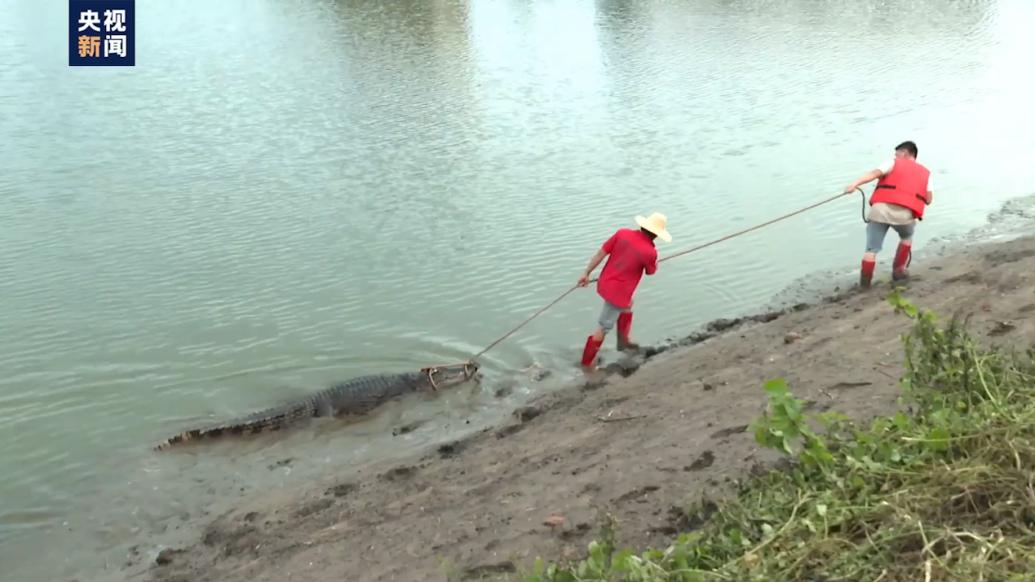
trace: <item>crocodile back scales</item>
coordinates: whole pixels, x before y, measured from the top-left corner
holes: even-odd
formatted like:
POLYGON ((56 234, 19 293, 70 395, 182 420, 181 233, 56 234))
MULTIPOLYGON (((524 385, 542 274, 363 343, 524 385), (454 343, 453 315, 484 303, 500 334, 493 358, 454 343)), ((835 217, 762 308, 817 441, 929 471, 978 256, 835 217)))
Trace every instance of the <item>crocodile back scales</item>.
POLYGON ((354 416, 368 413, 389 400, 429 385, 426 375, 418 373, 378 375, 362 376, 324 389, 301 400, 273 407, 216 425, 187 430, 165 440, 154 447, 157 451, 173 445, 195 440, 230 435, 252 434, 267 431, 274 431, 305 418, 328 416, 354 416))

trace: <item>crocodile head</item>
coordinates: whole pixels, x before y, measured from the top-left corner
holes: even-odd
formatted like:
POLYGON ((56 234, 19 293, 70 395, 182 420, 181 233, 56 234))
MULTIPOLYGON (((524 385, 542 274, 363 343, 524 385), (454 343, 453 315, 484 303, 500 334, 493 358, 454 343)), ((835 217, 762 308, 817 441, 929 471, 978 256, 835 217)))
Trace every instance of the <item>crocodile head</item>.
POLYGON ((458 385, 478 376, 479 365, 474 362, 469 362, 464 364, 445 366, 439 366, 423 368, 421 372, 426 375, 433 389, 438 389, 458 385))

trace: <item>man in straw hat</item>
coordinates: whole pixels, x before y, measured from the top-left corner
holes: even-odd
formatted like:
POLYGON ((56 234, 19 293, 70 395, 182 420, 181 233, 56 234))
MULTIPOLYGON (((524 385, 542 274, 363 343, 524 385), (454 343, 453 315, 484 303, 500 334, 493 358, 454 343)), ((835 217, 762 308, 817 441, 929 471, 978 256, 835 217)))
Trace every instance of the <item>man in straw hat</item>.
POLYGON ((643 274, 652 275, 657 271, 657 252, 653 240, 658 237, 667 242, 671 242, 671 236, 667 229, 666 215, 656 212, 647 217, 639 216, 634 217, 639 229, 620 228, 608 239, 590 260, 587 267, 578 279, 578 286, 583 287, 587 285, 591 274, 605 256, 609 256, 597 283, 597 292, 605 302, 598 321, 598 327, 593 334, 587 337, 581 361, 583 367, 593 367, 599 350, 607 333, 617 324, 618 331, 617 344, 619 350, 637 350, 639 346, 630 340, 632 320, 632 298, 643 274))

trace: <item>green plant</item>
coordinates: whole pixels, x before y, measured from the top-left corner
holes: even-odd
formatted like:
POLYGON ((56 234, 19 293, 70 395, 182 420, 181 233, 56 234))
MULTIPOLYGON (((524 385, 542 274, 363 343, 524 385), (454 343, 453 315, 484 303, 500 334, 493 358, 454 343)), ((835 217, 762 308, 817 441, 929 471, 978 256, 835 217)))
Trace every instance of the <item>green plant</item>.
POLYGON ((942 327, 935 313, 919 309, 895 291, 887 301, 913 322, 911 331, 902 337, 906 368, 901 384, 912 411, 877 418, 862 427, 835 413, 810 417, 781 378, 765 383, 768 409, 752 426, 758 443, 781 452, 793 463, 790 470, 772 471, 750 481, 736 497, 718 503, 707 522, 697 531, 680 534, 667 549, 636 552, 615 549, 613 534, 591 545, 586 560, 568 567, 538 563, 526 582, 581 580, 637 581, 774 580, 945 580, 964 581, 1029 579, 1035 568, 1035 425, 1035 366, 1030 349, 1023 353, 982 348, 967 331, 965 323, 954 317, 942 327), (823 435, 811 428, 811 422, 826 428, 823 435))
POLYGON ((756 441, 763 446, 775 449, 792 456, 794 455, 793 443, 800 439, 803 443, 803 448, 798 457, 804 463, 818 469, 822 469, 830 463, 832 459, 824 439, 811 430, 804 412, 804 403, 791 394, 785 380, 775 379, 766 383, 763 387, 769 398, 768 409, 752 426, 756 441))

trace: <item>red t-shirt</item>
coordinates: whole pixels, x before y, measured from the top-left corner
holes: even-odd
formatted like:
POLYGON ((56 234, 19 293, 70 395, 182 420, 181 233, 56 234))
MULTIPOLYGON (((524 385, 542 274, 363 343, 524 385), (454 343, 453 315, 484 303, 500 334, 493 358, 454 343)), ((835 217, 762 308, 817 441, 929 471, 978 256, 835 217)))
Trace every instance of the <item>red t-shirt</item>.
POLYGON ((633 295, 644 272, 649 276, 657 271, 657 251, 652 240, 640 230, 622 228, 617 231, 603 244, 602 250, 610 255, 597 282, 597 292, 604 300, 620 308, 628 308, 631 304, 633 295))

